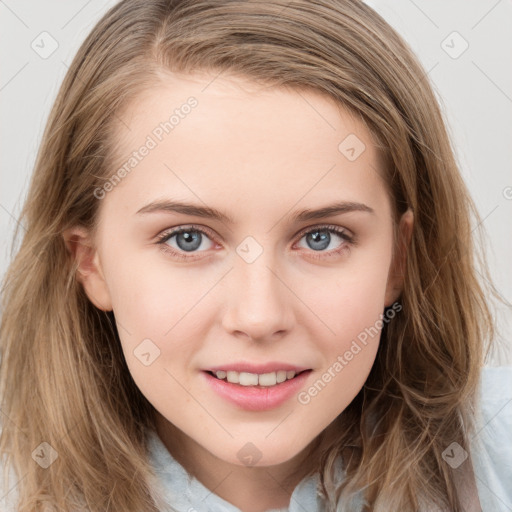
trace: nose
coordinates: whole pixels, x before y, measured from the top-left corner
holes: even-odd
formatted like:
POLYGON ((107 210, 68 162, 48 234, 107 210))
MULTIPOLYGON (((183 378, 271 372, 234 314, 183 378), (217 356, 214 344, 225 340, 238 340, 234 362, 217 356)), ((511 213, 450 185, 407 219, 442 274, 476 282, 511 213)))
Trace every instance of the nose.
POLYGON ((228 298, 223 318, 223 328, 230 334, 241 338, 245 337, 257 341, 274 341, 290 331, 294 321, 293 306, 294 296, 291 283, 286 283, 286 279, 275 265, 275 260, 264 252, 256 261, 249 263, 240 258, 235 261, 234 268, 229 274, 225 285, 225 292, 228 298))

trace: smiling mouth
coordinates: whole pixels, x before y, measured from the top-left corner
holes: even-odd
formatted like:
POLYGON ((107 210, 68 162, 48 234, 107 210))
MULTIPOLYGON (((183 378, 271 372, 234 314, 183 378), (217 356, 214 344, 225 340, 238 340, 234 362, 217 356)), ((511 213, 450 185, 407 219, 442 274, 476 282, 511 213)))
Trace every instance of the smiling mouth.
POLYGON ((211 371, 205 371, 210 375, 215 378, 224 382, 242 387, 265 388, 275 387, 294 379, 301 374, 313 371, 310 369, 298 372, 292 371, 280 371, 263 374, 257 374, 245 372, 225 371, 219 371, 215 372, 211 371))

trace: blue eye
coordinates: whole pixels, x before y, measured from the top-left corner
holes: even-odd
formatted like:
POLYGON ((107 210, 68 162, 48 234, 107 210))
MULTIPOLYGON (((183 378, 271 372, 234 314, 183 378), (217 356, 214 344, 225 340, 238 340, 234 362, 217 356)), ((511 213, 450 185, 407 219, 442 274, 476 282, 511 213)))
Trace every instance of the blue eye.
POLYGON ((179 249, 188 252, 195 251, 200 248, 203 243, 205 237, 205 233, 197 230, 183 229, 176 232, 174 232, 166 237, 166 241, 167 241, 175 237, 175 241, 179 249))
MULTIPOLYGON (((174 257, 185 259, 195 258, 193 256, 189 256, 185 253, 201 253, 211 248, 215 245, 211 239, 214 238, 213 233, 203 227, 192 226, 188 226, 164 233, 158 237, 157 244, 162 245, 162 250, 169 253, 174 257), (166 243, 173 240, 173 245, 166 243)), ((347 230, 338 226, 329 226, 321 226, 301 232, 299 236, 299 241, 305 238, 309 251, 314 258, 323 258, 336 256, 345 251, 350 249, 350 245, 355 245, 355 237, 348 234, 347 230), (325 252, 333 240, 333 234, 342 241, 342 245, 325 252)))
POLYGON ((181 258, 190 258, 182 253, 197 252, 198 249, 204 245, 203 243, 205 239, 208 239, 208 233, 202 228, 188 227, 186 228, 181 228, 161 235, 157 243, 163 245, 162 249, 169 252, 174 256, 181 258), (166 243, 172 239, 176 239, 174 241, 177 247, 173 247, 166 243))
POLYGON ((310 248, 315 252, 323 251, 330 245, 333 240, 332 234, 341 239, 345 245, 352 242, 352 237, 349 236, 344 229, 335 227, 322 227, 312 230, 310 230, 303 234, 303 237, 310 248))

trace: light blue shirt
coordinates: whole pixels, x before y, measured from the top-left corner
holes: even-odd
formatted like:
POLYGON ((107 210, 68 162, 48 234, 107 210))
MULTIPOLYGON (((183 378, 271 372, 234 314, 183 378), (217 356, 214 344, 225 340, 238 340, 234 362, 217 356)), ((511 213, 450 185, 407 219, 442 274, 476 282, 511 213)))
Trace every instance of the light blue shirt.
MULTIPOLYGON (((512 365, 501 367, 485 367, 482 372, 481 383, 481 416, 477 419, 478 431, 471 441, 471 450, 478 493, 483 512, 512 512, 512 365)), ((239 509, 209 490, 196 479, 188 474, 185 470, 171 455, 155 432, 150 432, 149 447, 149 457, 157 476, 157 491, 163 498, 170 510, 177 512, 241 512, 239 509)), ((324 512, 324 502, 318 491, 319 475, 305 477, 296 487, 291 496, 289 508, 275 509, 266 512, 324 512)), ((0 480, 0 510, 7 512, 15 512, 16 488, 17 480, 10 470, 10 480, 6 489, 0 480)), ((447 448, 450 456, 457 456, 457 450, 447 448)), ((360 512, 361 504, 353 511, 360 512)))
POLYGON ((512 512, 512 366, 502 366, 500 367, 484 367, 481 377, 481 400, 482 415, 479 421, 479 428, 471 441, 472 457, 476 483, 483 512, 512 512))
MULTIPOLYGON (((195 478, 189 475, 186 471, 171 455, 155 432, 150 431, 149 450, 151 459, 161 484, 161 491, 166 502, 171 505, 176 512, 241 512, 239 508, 231 504, 209 490, 195 478)), ((322 511, 323 500, 317 491, 320 476, 316 475, 304 478, 295 488, 291 496, 289 508, 270 509, 266 512, 313 512, 322 511)))

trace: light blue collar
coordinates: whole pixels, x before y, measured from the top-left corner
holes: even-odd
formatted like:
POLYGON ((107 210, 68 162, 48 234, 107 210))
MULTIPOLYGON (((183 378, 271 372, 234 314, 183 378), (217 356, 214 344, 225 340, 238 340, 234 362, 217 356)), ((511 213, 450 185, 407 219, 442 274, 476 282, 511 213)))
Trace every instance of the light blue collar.
MULTIPOLYGON (((152 430, 149 433, 149 457, 161 484, 160 492, 167 503, 177 512, 241 512, 241 510, 223 499, 208 489, 194 477, 190 476, 181 464, 175 460, 165 446, 156 432, 152 430)), ((315 474, 304 478, 296 487, 291 496, 289 508, 273 509, 266 512, 323 512, 325 508, 325 501, 317 490, 319 483, 319 475, 315 474)))

